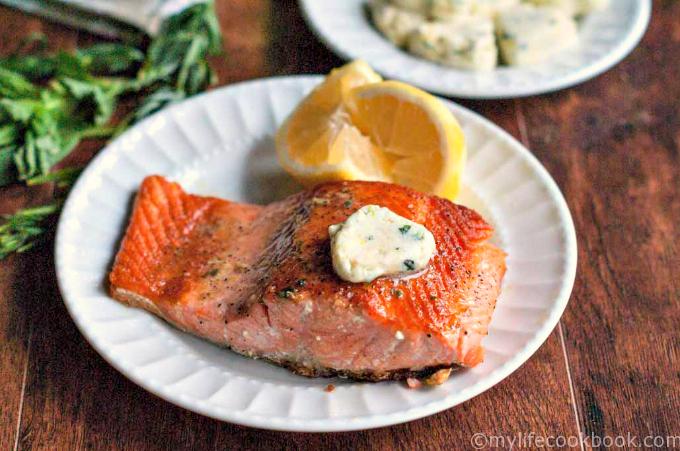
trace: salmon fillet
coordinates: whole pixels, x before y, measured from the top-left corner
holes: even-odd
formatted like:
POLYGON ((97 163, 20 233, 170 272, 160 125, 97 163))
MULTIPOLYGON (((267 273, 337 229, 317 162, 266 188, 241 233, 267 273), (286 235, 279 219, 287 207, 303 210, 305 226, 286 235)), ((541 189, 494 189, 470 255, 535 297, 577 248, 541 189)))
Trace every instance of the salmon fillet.
POLYGON ((401 379, 408 377, 424 377, 442 368, 471 367, 483 361, 482 339, 486 335, 505 270, 505 253, 488 242, 494 230, 474 211, 437 197, 423 194, 402 186, 376 182, 329 182, 266 206, 249 205, 185 193, 180 186, 156 175, 144 179, 134 205, 132 216, 110 275, 110 292, 116 300, 154 313, 180 329, 250 357, 266 359, 305 376, 341 376, 367 380, 401 379), (379 204, 430 229, 438 247, 426 270, 414 276, 402 278, 381 277, 369 283, 348 283, 337 277, 332 267, 328 226, 344 221, 350 214, 366 204, 379 204))

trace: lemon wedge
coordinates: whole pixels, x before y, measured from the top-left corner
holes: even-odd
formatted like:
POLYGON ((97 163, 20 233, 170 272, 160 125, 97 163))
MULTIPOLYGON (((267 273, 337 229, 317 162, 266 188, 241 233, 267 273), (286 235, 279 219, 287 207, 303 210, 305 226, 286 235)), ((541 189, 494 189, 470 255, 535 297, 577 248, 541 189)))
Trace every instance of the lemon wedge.
POLYGON ((276 147, 279 160, 284 169, 304 185, 311 185, 328 180, 353 180, 357 179, 376 180, 375 174, 380 174, 383 168, 375 168, 374 155, 378 155, 369 139, 363 136, 349 121, 348 113, 344 107, 348 93, 353 89, 359 86, 382 81, 381 77, 371 69, 369 65, 362 61, 356 61, 334 70, 297 107, 277 132, 276 147))
POLYGON ((466 154, 463 133, 457 121, 448 108, 436 98, 421 90, 398 81, 384 81, 363 61, 355 61, 331 72, 324 82, 311 92, 292 113, 277 133, 276 146, 279 159, 285 170, 304 185, 311 185, 328 180, 375 180, 402 184, 424 192, 435 194, 452 199, 457 195, 466 154))
POLYGON ((460 126, 450 110, 437 98, 419 89, 398 81, 386 81, 355 88, 348 94, 347 107, 353 124, 365 136, 371 140, 389 162, 387 174, 390 181, 422 191, 454 199, 459 190, 466 154, 464 135, 460 126))

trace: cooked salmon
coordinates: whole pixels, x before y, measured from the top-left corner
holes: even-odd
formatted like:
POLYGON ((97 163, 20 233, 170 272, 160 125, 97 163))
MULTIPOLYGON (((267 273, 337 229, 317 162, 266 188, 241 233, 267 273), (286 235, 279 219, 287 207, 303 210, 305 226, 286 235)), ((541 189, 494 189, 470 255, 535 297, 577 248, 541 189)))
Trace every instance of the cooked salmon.
POLYGON ((144 179, 137 196, 130 221, 110 275, 110 292, 116 300, 154 313, 180 329, 247 356, 266 359, 305 376, 341 376, 367 380, 401 379, 408 377, 425 377, 443 368, 477 366, 483 359, 482 340, 487 332, 505 270, 505 253, 488 241, 494 230, 475 211, 434 196, 423 194, 399 185, 375 182, 334 182, 323 184, 267 206, 250 205, 188 194, 178 185, 157 175, 144 179), (330 254, 329 225, 342 222, 357 209, 369 204, 381 205, 404 217, 424 225, 434 234, 437 250, 424 271, 406 278, 381 277, 369 283, 346 283, 334 273, 330 254))

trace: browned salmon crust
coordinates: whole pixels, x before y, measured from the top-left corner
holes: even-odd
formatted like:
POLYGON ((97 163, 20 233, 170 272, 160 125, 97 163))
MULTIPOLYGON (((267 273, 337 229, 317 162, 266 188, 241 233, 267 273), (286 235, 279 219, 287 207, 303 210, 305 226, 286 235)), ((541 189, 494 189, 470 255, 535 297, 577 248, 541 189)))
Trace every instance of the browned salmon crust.
POLYGON ((483 361, 482 339, 486 334, 505 269, 504 253, 488 242, 493 230, 476 212, 444 200, 395 185, 373 182, 341 182, 325 184, 264 207, 187 194, 177 185, 155 175, 144 180, 137 197, 133 214, 110 276, 111 295, 122 302, 149 310, 179 328, 250 357, 261 358, 309 377, 336 376, 373 381, 428 376, 440 369, 473 366, 483 361), (426 226, 434 234, 438 250, 423 273, 411 278, 380 278, 370 283, 353 284, 340 280, 333 272, 329 254, 328 225, 340 222, 366 204, 379 204, 426 226))

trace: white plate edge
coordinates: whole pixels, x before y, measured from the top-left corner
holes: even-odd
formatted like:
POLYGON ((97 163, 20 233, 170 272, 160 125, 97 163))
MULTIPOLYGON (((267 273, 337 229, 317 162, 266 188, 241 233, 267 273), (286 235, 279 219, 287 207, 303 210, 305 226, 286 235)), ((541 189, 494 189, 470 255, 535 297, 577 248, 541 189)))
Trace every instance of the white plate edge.
MULTIPOLYGON (((600 75, 609 70, 625 59, 637 46, 644 36, 651 20, 652 0, 636 0, 638 11, 634 25, 624 39, 609 53, 597 61, 587 65, 572 73, 544 84, 539 89, 525 88, 515 88, 506 92, 486 93, 481 91, 442 89, 436 85, 420 86, 421 88, 440 95, 466 99, 493 100, 529 97, 563 90, 585 82, 600 75)), ((308 3, 314 0, 298 0, 305 21, 319 41, 327 48, 344 60, 349 61, 362 58, 348 54, 329 39, 319 28, 310 15, 308 3)), ((407 77, 402 77, 390 71, 383 73, 380 68, 374 67, 376 71, 388 77, 403 81, 410 82, 407 77)), ((371 60, 366 62, 371 64, 371 60)))
MULTIPOLYGON (((528 162, 548 189, 558 211, 561 223, 565 229, 565 245, 567 252, 565 262, 566 274, 555 303, 543 325, 525 346, 524 351, 516 354, 504 365, 486 377, 485 383, 479 383, 469 388, 470 393, 460 398, 454 394, 422 406, 417 406, 405 411, 362 417, 354 421, 350 419, 320 419, 304 420, 295 418, 266 416, 257 414, 225 411, 221 414, 214 413, 215 407, 200 400, 173 393, 163 387, 153 386, 109 357, 108 353, 93 334, 88 333, 89 328, 81 322, 72 307, 72 301, 65 295, 64 278, 59 262, 63 260, 62 237, 66 233, 64 224, 70 210, 74 208, 70 196, 65 203, 57 228, 55 243, 55 261, 58 287, 68 311, 82 335, 107 362, 127 378, 144 389, 176 405, 215 419, 242 425, 273 430, 309 432, 326 432, 368 429, 407 422, 436 413, 466 401, 484 392, 504 379, 533 355, 549 336, 557 324, 568 303, 575 279, 577 260, 577 249, 575 227, 565 199, 553 179, 532 153, 502 128, 477 113, 443 98, 442 100, 457 114, 470 115, 492 129, 528 162)), ((251 84, 285 82, 319 82, 323 77, 316 75, 284 76, 244 81, 217 89, 242 89, 251 84)), ((73 193, 83 184, 88 173, 96 170, 103 160, 108 146, 106 146, 90 163, 72 189, 73 193)), ((163 114, 182 105, 178 103, 142 121, 139 125, 151 120, 158 114, 163 114)), ((195 102, 218 90, 213 90, 193 97, 185 102, 195 102)), ((121 135, 120 139, 131 133, 131 129, 121 135)))

